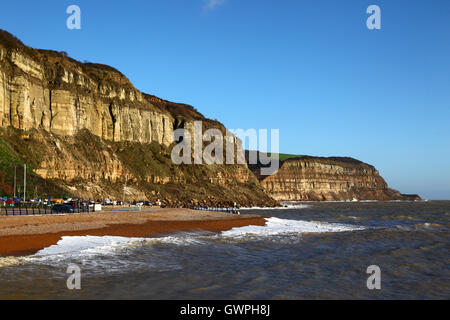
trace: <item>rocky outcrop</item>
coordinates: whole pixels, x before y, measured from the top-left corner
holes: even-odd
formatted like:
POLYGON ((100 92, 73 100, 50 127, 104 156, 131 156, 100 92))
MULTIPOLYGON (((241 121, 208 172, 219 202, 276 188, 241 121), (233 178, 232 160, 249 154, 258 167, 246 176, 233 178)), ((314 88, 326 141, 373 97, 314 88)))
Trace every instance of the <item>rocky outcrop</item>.
MULTIPOLYGON (((204 126, 227 131, 222 124, 205 118, 191 106, 171 102, 139 92, 125 76, 112 67, 90 63, 81 63, 68 57, 66 53, 29 48, 8 33, 0 30, 0 135, 5 151, 2 156, 17 159, 21 162, 27 162, 39 179, 31 179, 29 188, 42 195, 50 192, 43 187, 42 181, 50 181, 70 195, 87 198, 110 198, 122 200, 125 182, 127 186, 125 193, 128 200, 160 199, 171 205, 237 203, 241 205, 273 205, 277 203, 267 195, 246 165, 176 166, 171 162, 170 155, 174 142, 174 130, 180 128, 192 129, 196 120, 201 120, 204 126)), ((0 185, 7 185, 11 175, 10 167, 0 166, 0 178, 5 177, 0 185)))
POLYGON ((259 169, 257 166, 252 168, 259 177, 261 185, 273 198, 279 201, 342 201, 363 200, 378 200, 382 201, 395 200, 419 200, 420 196, 412 195, 408 196, 389 188, 385 181, 373 166, 351 158, 325 158, 304 156, 306 157, 291 158, 280 162, 280 168, 276 174, 269 176, 260 176, 258 173, 259 169))

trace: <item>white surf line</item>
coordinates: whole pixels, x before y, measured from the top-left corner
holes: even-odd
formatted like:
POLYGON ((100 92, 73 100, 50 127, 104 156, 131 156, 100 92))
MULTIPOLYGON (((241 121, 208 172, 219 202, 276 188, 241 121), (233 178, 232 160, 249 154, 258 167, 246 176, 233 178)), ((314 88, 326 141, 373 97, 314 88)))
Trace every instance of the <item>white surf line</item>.
POLYGON ((222 236, 227 237, 239 237, 241 238, 249 235, 264 236, 268 236, 284 234, 322 233, 343 232, 362 230, 366 229, 364 227, 340 224, 316 222, 312 222, 293 220, 274 218, 268 218, 266 226, 250 226, 238 228, 235 228, 229 231, 222 232, 222 236))

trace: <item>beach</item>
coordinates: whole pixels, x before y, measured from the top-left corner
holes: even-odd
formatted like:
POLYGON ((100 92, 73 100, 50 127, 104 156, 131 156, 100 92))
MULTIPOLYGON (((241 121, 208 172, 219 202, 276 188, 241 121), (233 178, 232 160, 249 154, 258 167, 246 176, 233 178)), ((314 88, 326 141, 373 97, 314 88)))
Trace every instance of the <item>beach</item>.
POLYGON ((69 236, 114 236, 140 238, 150 238, 181 231, 191 231, 200 230, 218 232, 251 225, 263 226, 267 223, 263 216, 255 215, 232 215, 228 213, 200 211, 184 209, 162 209, 158 208, 145 210, 138 212, 106 211, 98 213, 90 213, 67 215, 19 216, 0 217, 0 256, 23 256, 30 255, 55 244, 64 237, 69 236))

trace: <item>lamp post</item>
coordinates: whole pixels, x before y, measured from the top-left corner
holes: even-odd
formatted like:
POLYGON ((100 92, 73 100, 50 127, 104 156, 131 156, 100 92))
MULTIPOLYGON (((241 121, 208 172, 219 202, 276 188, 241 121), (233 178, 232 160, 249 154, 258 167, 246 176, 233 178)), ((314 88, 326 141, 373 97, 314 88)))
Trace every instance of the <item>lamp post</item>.
POLYGON ((124 187, 123 194, 123 205, 125 205, 125 195, 127 186, 128 174, 129 173, 127 169, 127 173, 126 175, 124 187))
POLYGON ((27 166, 28 165, 24 164, 24 200, 23 198, 24 202, 26 202, 26 178, 27 166))
POLYGON ((16 193, 17 185, 16 181, 17 175, 17 165, 14 165, 14 198, 16 198, 16 193))

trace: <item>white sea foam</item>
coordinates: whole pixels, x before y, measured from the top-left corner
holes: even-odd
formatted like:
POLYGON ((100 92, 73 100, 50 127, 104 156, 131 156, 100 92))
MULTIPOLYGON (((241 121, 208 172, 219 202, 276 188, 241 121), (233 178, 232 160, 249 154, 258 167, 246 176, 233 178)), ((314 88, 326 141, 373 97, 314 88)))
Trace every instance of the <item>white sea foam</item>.
POLYGON ((168 257, 173 260, 169 261, 158 251, 152 252, 150 251, 146 252, 149 259, 134 258, 130 260, 129 256, 136 250, 138 250, 144 246, 150 248, 156 244, 188 245, 194 241, 187 235, 180 234, 180 237, 166 237, 153 239, 106 236, 101 237, 91 236, 63 237, 57 244, 44 249, 32 256, 22 258, 22 263, 33 263, 43 265, 50 265, 60 267, 61 265, 65 267, 70 263, 78 264, 83 270, 89 268, 91 274, 96 273, 102 274, 107 273, 120 273, 128 269, 150 269, 158 271, 165 271, 179 269, 181 268, 177 262, 175 257, 168 257))
POLYGON ((106 236, 102 237, 88 236, 76 236, 72 237, 63 237, 57 244, 44 249, 38 252, 34 257, 42 257, 60 255, 84 254, 87 255, 104 254, 102 255, 112 254, 123 247, 126 244, 145 241, 144 239, 132 238, 116 237, 106 236))
MULTIPOLYGON (((204 244, 212 237, 217 238, 217 236, 206 235, 201 233, 181 233, 175 235, 158 238, 130 238, 110 236, 105 236, 101 237, 91 236, 63 237, 57 244, 40 251, 32 257, 39 259, 39 258, 73 256, 86 257, 98 255, 114 255, 128 248, 134 248, 145 245, 159 245, 161 244, 183 246, 204 244)), ((223 232, 218 236, 227 238, 234 237, 242 238, 248 235, 269 236, 283 234, 321 233, 334 232, 345 232, 365 229, 364 228, 356 226, 318 222, 312 222, 274 218, 268 218, 266 226, 251 226, 236 228, 223 232)))
POLYGON ((44 249, 35 254, 32 258, 40 258, 53 257, 57 256, 61 258, 64 256, 82 256, 105 255, 114 255, 126 249, 146 245, 166 244, 183 245, 198 244, 202 241, 196 239, 195 234, 183 233, 176 236, 170 236, 159 238, 131 238, 112 236, 104 236, 100 237, 96 236, 79 236, 63 237, 57 244, 44 249))
POLYGON ((30 263, 35 263, 49 265, 54 265, 75 259, 82 262, 92 260, 91 258, 95 256, 110 256, 113 258, 117 253, 133 244, 135 245, 144 242, 145 239, 132 238, 112 237, 107 236, 103 237, 83 236, 73 236, 69 237, 64 237, 56 244, 46 248, 31 256, 17 258, 11 257, 0 258, 0 267, 7 267, 15 265, 30 263))
POLYGON ((363 227, 340 224, 334 224, 319 222, 312 222, 274 218, 268 218, 266 226, 250 226, 232 229, 231 231, 222 232, 222 236, 227 237, 231 237, 242 238, 250 235, 257 236, 269 236, 287 234, 319 233, 344 232, 361 230, 365 229, 363 227))
POLYGON ((1 257, 0 260, 0 268, 5 267, 9 267, 19 265, 22 263, 23 263, 23 258, 19 257, 1 257))

